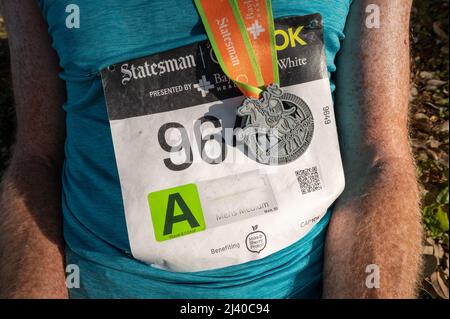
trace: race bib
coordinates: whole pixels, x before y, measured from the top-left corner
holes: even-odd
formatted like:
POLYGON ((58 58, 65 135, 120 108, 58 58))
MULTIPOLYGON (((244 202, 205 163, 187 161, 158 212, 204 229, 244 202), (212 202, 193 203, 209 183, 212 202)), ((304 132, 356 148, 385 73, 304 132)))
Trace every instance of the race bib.
MULTIPOLYGON (((159 268, 181 272, 201 271, 240 264, 265 257, 298 241, 317 223, 345 187, 323 41, 322 20, 319 14, 275 19, 275 28, 280 84, 283 93, 270 92, 262 103, 272 103, 272 98, 282 102, 282 108, 272 113, 262 113, 249 110, 246 121, 263 121, 278 129, 276 143, 264 136, 254 135, 256 151, 238 142, 243 120, 235 115, 237 108, 242 106, 244 98, 236 86, 223 73, 208 41, 202 42, 146 57, 109 66, 101 72, 122 193, 128 233, 132 253, 135 258, 159 268), (264 162, 264 151, 259 150, 258 145, 272 146, 273 142, 280 151, 271 155, 275 161, 264 162)), ((255 37, 266 31, 255 23, 248 32, 255 37)))

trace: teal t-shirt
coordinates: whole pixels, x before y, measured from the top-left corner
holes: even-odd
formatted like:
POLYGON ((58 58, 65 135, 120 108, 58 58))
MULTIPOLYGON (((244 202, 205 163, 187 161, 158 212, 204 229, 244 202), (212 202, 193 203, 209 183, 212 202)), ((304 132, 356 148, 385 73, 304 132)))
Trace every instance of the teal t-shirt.
MULTIPOLYGON (((65 162, 62 174, 63 182, 62 202, 67 261, 80 267, 80 288, 73 288, 70 292, 72 298, 309 298, 320 297, 324 237, 331 211, 304 237, 294 244, 263 259, 220 269, 190 273, 180 273, 163 270, 143 263, 133 258, 130 251, 121 192, 104 95, 99 71, 110 64, 145 56, 205 40, 206 35, 192 0, 106 0, 102 1, 82 0, 38 0, 62 68, 60 76, 66 82, 67 100, 65 104, 67 133, 65 148, 65 162), (67 28, 66 19, 71 12, 69 5, 78 5, 80 17, 80 28, 67 28)), ((328 69, 330 73, 335 71, 334 60, 344 36, 343 31, 351 0, 273 0, 274 17, 279 17, 320 13, 324 22, 324 36, 328 69)))

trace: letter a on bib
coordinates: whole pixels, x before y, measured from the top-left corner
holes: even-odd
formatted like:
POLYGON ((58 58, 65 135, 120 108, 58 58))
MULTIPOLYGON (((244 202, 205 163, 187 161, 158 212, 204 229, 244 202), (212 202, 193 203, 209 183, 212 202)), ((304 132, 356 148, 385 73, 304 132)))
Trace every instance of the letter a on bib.
POLYGON ((156 241, 163 241, 201 231, 205 229, 205 223, 196 184, 188 184, 182 186, 150 193, 148 198, 156 241))

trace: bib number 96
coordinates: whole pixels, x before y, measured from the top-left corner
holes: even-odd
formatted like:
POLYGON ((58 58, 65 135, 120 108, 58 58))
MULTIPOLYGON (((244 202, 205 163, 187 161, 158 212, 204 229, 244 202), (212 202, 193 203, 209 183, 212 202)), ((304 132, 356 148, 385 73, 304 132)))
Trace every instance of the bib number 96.
MULTIPOLYGON (((227 149, 222 126, 220 120, 213 116, 205 116, 198 119, 194 125, 194 135, 202 160, 209 164, 220 164, 225 160, 227 149), (219 143, 220 149, 221 150, 219 155, 215 157, 210 157, 205 150, 208 143, 219 143), (209 124, 213 126, 217 130, 216 133, 210 134, 204 134, 204 127, 209 124)), ((184 170, 191 166, 193 162, 193 158, 192 145, 185 127, 181 124, 176 122, 170 122, 161 126, 158 132, 158 140, 160 145, 163 150, 169 153, 175 153, 184 152, 184 162, 178 163, 174 163, 170 156, 163 160, 166 167, 171 170, 176 171, 184 170), (172 144, 173 142, 167 139, 167 132, 172 129, 176 130, 178 135, 174 144, 172 144)))

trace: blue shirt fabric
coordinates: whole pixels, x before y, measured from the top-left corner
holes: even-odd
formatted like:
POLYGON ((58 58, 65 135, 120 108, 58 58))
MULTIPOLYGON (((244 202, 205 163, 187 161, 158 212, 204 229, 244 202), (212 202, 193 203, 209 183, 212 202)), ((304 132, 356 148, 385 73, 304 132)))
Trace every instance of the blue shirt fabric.
MULTIPOLYGON (((60 76, 66 82, 67 100, 65 104, 67 133, 65 148, 65 162, 62 174, 63 182, 62 206, 64 217, 64 234, 66 245, 67 263, 76 264, 80 267, 81 287, 70 291, 71 298, 314 298, 320 296, 324 235, 331 211, 304 237, 294 244, 263 259, 220 269, 191 273, 178 273, 161 270, 136 260, 131 256, 119 180, 101 80, 99 71, 111 64, 149 55, 205 40, 206 36, 192 0, 106 0, 102 1, 82 0, 38 0, 62 68, 60 76), (66 28, 66 6, 76 4, 80 10, 80 28, 66 28)), ((344 36, 343 31, 351 0, 273 0, 274 17, 321 13, 323 17, 327 64, 329 72, 335 71, 334 60, 344 36)))

